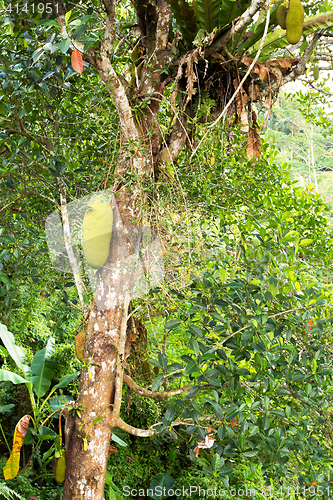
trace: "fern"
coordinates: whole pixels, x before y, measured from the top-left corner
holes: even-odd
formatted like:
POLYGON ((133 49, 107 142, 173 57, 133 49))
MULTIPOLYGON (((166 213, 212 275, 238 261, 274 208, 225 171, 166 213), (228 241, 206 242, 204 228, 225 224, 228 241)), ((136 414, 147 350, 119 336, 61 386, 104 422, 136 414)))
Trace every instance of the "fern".
POLYGON ((219 14, 219 27, 223 27, 230 24, 234 19, 243 14, 243 13, 251 3, 251 0, 241 0, 237 1, 229 0, 222 0, 220 9, 219 14))
POLYGON ((23 497, 7 486, 4 482, 0 482, 0 500, 17 500, 17 499, 21 500, 25 500, 23 497))
POLYGON ((185 0, 168 0, 168 2, 171 6, 172 11, 180 31, 188 46, 191 47, 197 30, 197 21, 195 12, 194 7, 185 0))
POLYGON ((200 28, 202 28, 210 34, 215 28, 219 26, 219 20, 220 0, 197 0, 197 9, 198 11, 200 28))

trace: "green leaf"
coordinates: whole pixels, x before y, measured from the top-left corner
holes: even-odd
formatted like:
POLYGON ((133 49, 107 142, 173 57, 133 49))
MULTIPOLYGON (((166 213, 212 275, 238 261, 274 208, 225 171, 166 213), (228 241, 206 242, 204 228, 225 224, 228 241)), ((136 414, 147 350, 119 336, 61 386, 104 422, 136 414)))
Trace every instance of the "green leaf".
POLYGON ((165 325, 165 329, 168 330, 172 330, 178 327, 181 323, 181 321, 177 320, 169 320, 165 325))
POLYGON ((190 399, 196 396, 200 391, 200 386, 193 386, 189 391, 185 397, 185 399, 190 399))
POLYGON ((219 11, 219 26, 224 26, 225 27, 244 12, 251 2, 248 0, 244 1, 244 3, 231 0, 222 0, 221 5, 219 11))
POLYGON ((59 49, 64 53, 68 53, 67 52, 70 46, 71 40, 68 38, 63 40, 58 44, 57 44, 59 49))
POLYGON ((0 382, 7 381, 9 381, 15 384, 27 383, 28 381, 19 375, 15 374, 15 373, 8 370, 0 369, 0 382))
POLYGON ((158 360, 160 364, 161 367, 166 368, 168 363, 168 360, 165 354, 161 352, 158 352, 158 360))
POLYGON ((200 353, 199 347, 199 345, 198 343, 195 339, 191 338, 189 342, 191 348, 195 353, 198 357, 200 353))
POLYGON ((300 246, 305 246, 309 245, 313 243, 313 239, 309 238, 307 238, 300 240, 299 245, 300 246))
POLYGON ((12 333, 8 331, 6 326, 0 323, 0 337, 8 352, 17 366, 23 373, 28 374, 28 367, 24 364, 25 356, 23 349, 15 344, 15 339, 12 333))
POLYGON ((148 497, 151 497, 155 499, 159 499, 164 498, 158 493, 161 491, 167 491, 173 487, 175 481, 174 480, 169 474, 165 473, 159 473, 152 479, 149 486, 149 490, 148 497))
POLYGON ((242 331, 241 340, 244 341, 248 340, 253 337, 254 333, 254 332, 247 330, 246 329, 243 333, 242 331))
POLYGON ((224 438, 226 434, 226 430, 224 425, 220 425, 218 428, 218 433, 217 433, 220 440, 222 441, 224 438))
POLYGON ((39 25, 50 26, 50 25, 55 26, 59 28, 62 26, 55 20, 44 19, 40 19, 38 22, 39 25))
POLYGON ((203 333, 202 329, 198 327, 195 325, 190 325, 190 331, 201 338, 203 338, 203 333))
POLYGON ((186 428, 186 433, 189 434, 190 434, 197 430, 197 426, 195 425, 191 425, 186 428))
POLYGON ((217 453, 215 453, 211 463, 212 469, 215 473, 216 472, 221 468, 221 458, 219 454, 217 453))
POLYGON ((16 404, 9 404, 1 406, 0 407, 0 413, 5 413, 9 411, 16 406, 14 405, 16 404))
POLYGON ((198 367, 196 361, 193 360, 189 362, 186 365, 184 373, 187 375, 188 375, 194 372, 198 371, 198 367))
POLYGON ((35 50, 32 55, 32 60, 33 58, 34 63, 36 63, 40 57, 41 57, 44 52, 44 48, 38 48, 40 49, 35 50))
POLYGON ((207 31, 209 33, 211 33, 215 27, 218 27, 219 23, 220 0, 197 0, 197 7, 199 19, 199 23, 200 27, 207 31))
POLYGON ((100 416, 98 417, 93 421, 93 425, 97 424, 98 422, 103 420, 103 418, 104 417, 100 416))
POLYGON ((253 451, 243 452, 241 455, 242 457, 251 458, 257 455, 258 454, 258 450, 251 450, 253 451))
POLYGON ((36 394, 39 398, 45 395, 51 384, 51 381, 54 375, 56 368, 57 363, 51 356, 53 352, 54 339, 51 337, 47 343, 46 347, 36 353, 33 359, 31 366, 31 371, 34 390, 36 394))
POLYGON ((70 383, 78 376, 80 372, 79 371, 73 374, 64 375, 60 380, 52 389, 52 390, 65 387, 70 383))
POLYGON ((40 426, 38 429, 38 435, 37 435, 39 439, 44 440, 54 439, 57 435, 57 433, 51 429, 45 426, 40 426))
POLYGON ((81 37, 82 34, 85 33, 88 27, 87 23, 82 25, 78 26, 74 32, 71 36, 72 40, 76 40, 81 37))
POLYGON ((171 6, 171 10, 178 25, 179 25, 180 31, 186 42, 189 47, 191 47, 197 31, 197 21, 194 7, 185 0, 168 0, 168 2, 171 6))
POLYGON ((162 375, 160 375, 153 380, 152 385, 152 391, 156 391, 159 388, 163 381, 164 376, 162 375))
POLYGON ((213 402, 211 403, 214 409, 214 412, 217 419, 220 420, 222 419, 223 414, 221 406, 217 403, 215 402, 213 402))
POLYGON ((53 398, 49 401, 49 404, 51 412, 53 412, 65 408, 72 399, 70 396, 66 395, 61 395, 53 398))
MULTIPOLYGON (((220 476, 233 474, 234 471, 233 468, 229 467, 225 467, 227 466, 223 467, 219 470, 219 474, 220 476)), ((227 452, 226 455, 228 456, 227 452)))
POLYGON ((113 432, 112 435, 111 439, 121 446, 128 446, 126 442, 125 442, 120 438, 113 432))

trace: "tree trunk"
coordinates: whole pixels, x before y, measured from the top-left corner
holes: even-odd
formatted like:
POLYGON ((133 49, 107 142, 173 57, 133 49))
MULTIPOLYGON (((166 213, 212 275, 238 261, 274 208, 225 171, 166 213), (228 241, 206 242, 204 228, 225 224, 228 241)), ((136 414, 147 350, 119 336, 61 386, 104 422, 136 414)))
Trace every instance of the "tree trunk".
POLYGON ((123 227, 131 224, 135 207, 138 202, 135 189, 131 190, 123 189, 117 199, 117 211, 115 208, 109 258, 103 269, 99 270, 100 274, 95 296, 95 302, 90 314, 85 336, 84 358, 85 364, 81 372, 79 400, 67 410, 65 431, 67 466, 66 477, 62 500, 104 500, 104 487, 110 441, 113 430, 118 420, 122 394, 123 368, 130 350, 130 339, 126 344, 126 334, 130 294, 124 291, 124 282, 119 271, 123 266, 124 255, 130 254, 135 242, 129 243, 128 237, 124 234, 123 227), (110 297, 108 293, 111 285, 116 292, 110 297))
POLYGON ((95 307, 91 313, 86 336, 86 344, 85 361, 88 365, 94 351, 93 364, 88 368, 82 368, 80 394, 77 404, 67 411, 66 426, 66 449, 67 465, 66 478, 62 500, 103 500, 105 480, 109 446, 113 429, 112 424, 112 404, 114 401, 116 365, 117 361, 117 351, 113 345, 119 338, 123 307, 119 306, 110 311, 99 311, 95 307), (98 423, 92 424, 97 417, 103 417, 98 423))

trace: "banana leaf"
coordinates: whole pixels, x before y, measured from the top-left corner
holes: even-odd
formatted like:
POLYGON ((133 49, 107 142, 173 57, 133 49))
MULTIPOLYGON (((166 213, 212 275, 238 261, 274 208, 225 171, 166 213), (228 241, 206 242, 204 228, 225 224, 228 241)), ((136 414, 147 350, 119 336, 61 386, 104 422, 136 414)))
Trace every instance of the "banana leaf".
POLYGON ((25 358, 25 354, 22 348, 16 345, 14 335, 8 331, 6 326, 4 324, 0 324, 0 337, 9 354, 20 370, 27 375, 28 371, 29 371, 28 367, 24 363, 25 358))
POLYGON ((34 390, 36 394, 39 398, 45 395, 51 384, 51 381, 54 375, 56 368, 56 361, 52 358, 53 350, 54 339, 50 338, 47 343, 46 347, 36 353, 33 359, 31 366, 31 374, 33 375, 32 379, 34 390))
POLYGON ((22 417, 16 426, 15 430, 11 455, 3 468, 3 473, 6 480, 13 479, 16 477, 19 470, 20 452, 23 442, 24 438, 26 434, 29 423, 30 415, 26 415, 22 417))

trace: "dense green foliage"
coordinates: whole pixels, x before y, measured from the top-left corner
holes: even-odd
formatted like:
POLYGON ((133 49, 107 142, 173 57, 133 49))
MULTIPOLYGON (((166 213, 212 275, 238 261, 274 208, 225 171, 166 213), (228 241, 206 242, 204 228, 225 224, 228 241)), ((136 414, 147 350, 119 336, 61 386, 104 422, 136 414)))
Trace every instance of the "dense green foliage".
MULTIPOLYGON (((147 221, 156 228, 164 248, 165 282, 132 304, 137 316, 145 326, 128 359, 135 382, 154 391, 192 385, 191 389, 165 401, 146 400, 123 389, 122 417, 131 425, 144 429, 152 426, 160 432, 153 439, 141 439, 119 431, 114 432, 105 490, 110 499, 123 498, 122 488, 166 484, 173 488, 197 484, 204 488, 256 488, 264 499, 263 489, 274 486, 273 498, 295 498, 294 488, 305 489, 308 495, 330 497, 332 466, 331 432, 332 408, 332 235, 327 204, 313 188, 293 181, 289 167, 304 175, 311 164, 310 182, 316 169, 328 168, 332 145, 322 130, 332 123, 314 104, 315 93, 297 94, 299 113, 283 97, 270 118, 268 140, 261 145, 261 159, 249 160, 240 123, 221 122, 212 130, 204 122, 223 103, 215 89, 195 96, 189 120, 198 140, 204 139, 198 151, 182 150, 178 160, 144 184, 135 171, 129 171, 122 181, 126 186, 136 182, 148 196, 147 221), (315 160, 301 157, 313 142, 317 147, 315 160), (284 137, 292 135, 293 158, 284 137)), ((68 202, 112 186, 121 145, 119 120, 113 102, 93 67, 86 65, 81 79, 70 64, 71 40, 83 42, 85 50, 97 46, 104 15, 82 6, 84 16, 73 9, 65 17, 69 38, 64 38, 54 17, 39 13, 33 18, 13 12, 0 20, 7 34, 1 35, 0 58, 0 155, 0 339, 0 434, 0 498, 37 495, 38 499, 61 498, 62 487, 52 480, 52 460, 62 451, 60 410, 76 397, 79 389, 75 374, 82 367, 74 355, 75 333, 83 329, 84 321, 72 275, 52 268, 45 239, 45 218, 60 207, 59 178, 65 182, 68 202), (2 470, 10 453, 16 424, 25 413, 34 417, 23 443, 19 475, 3 484, 2 470)), ((249 5, 245 2, 197 2, 197 10, 185 1, 188 11, 179 9, 179 2, 171 1, 174 16, 171 37, 180 31, 184 38, 173 47, 174 58, 206 45, 209 32, 222 37, 249 5)), ((141 122, 152 97, 136 95, 131 54, 138 43, 134 32, 111 58, 115 69, 128 80, 131 107, 137 123, 141 122)), ((261 17, 244 41, 240 35, 231 40, 228 50, 253 56, 266 26, 261 17)), ((276 4, 272 9, 268 37, 259 62, 267 60, 274 49, 283 49, 288 43, 276 27, 276 4)), ((164 141, 173 123, 172 88, 166 88, 158 118, 164 141)), ((117 33, 121 41, 128 33, 128 22, 133 24, 134 8, 117 3, 117 33)), ((87 276, 83 274, 84 300, 88 307, 94 302, 87 276)), ((305 5, 308 15, 329 12, 329 1, 318 6, 305 5)), ((126 143, 129 156, 144 153, 142 144, 126 143)), ((166 76, 174 71, 171 64, 163 69, 166 76)), ((303 53, 309 44, 306 39, 300 49, 303 53)))
MULTIPOLYGON (((329 487, 330 451, 329 447, 331 399, 331 281, 329 267, 332 249, 326 205, 318 195, 296 186, 285 166, 276 163, 275 152, 265 145, 260 167, 246 160, 244 144, 223 147, 226 135, 221 128, 218 142, 213 135, 198 160, 193 160, 190 169, 180 166, 178 172, 187 201, 182 222, 178 217, 166 217, 168 202, 160 203, 160 211, 165 210, 162 229, 170 235, 167 253, 174 254, 177 241, 178 265, 167 268, 168 280, 162 290, 155 290, 145 301, 137 303, 143 317, 150 310, 165 310, 171 316, 152 318, 147 340, 143 342, 141 357, 150 360, 151 374, 143 374, 136 368, 137 381, 142 385, 150 381, 155 391, 163 382, 163 368, 173 376, 167 378, 170 389, 186 378, 192 380, 193 388, 187 396, 176 398, 169 407, 157 402, 144 402, 136 395, 132 396, 124 415, 132 425, 145 428, 159 421, 162 434, 150 443, 140 444, 137 438, 131 438, 131 450, 122 447, 110 460, 112 482, 120 488, 129 483, 121 468, 135 467, 137 479, 147 486, 155 475, 162 472, 171 475, 178 485, 200 479, 203 488, 210 475, 220 484, 221 478, 230 487, 239 485, 237 478, 246 460, 251 459, 250 483, 284 477, 284 485, 296 485, 295 479, 299 473, 300 486, 309 487, 312 482, 329 487), (217 440, 212 450, 202 450, 198 458, 192 453, 196 444, 205 437, 209 425, 217 440), (210 462, 217 452, 226 464, 216 474, 210 462), (141 472, 136 463, 144 452, 148 455, 141 472), (209 175, 202 167, 206 161, 211 166, 209 175), (184 425, 172 425, 177 417, 184 425), (159 375, 153 374, 153 367, 159 367, 159 375)), ((42 346, 51 333, 56 337, 56 357, 61 367, 60 376, 79 365, 66 357, 66 349, 73 353, 74 330, 80 323, 67 308, 63 292, 55 290, 46 297, 43 282, 37 281, 27 290, 18 279, 12 286, 18 292, 10 307, 10 320, 8 324, 29 356, 29 347, 42 346), (22 323, 22 299, 26 295, 32 310, 22 323)), ((48 466, 36 450, 33 469, 24 474, 47 474, 48 466)), ((7 433, 10 413, 12 424, 21 416, 20 407, 9 408, 3 424, 7 433)), ((179 188, 162 185, 160 194, 170 192, 164 200, 175 197, 179 188)), ((10 404, 13 392, 7 386, 2 389, 2 404, 10 404)), ((3 251, 13 244, 2 239, 3 251)), ((9 260, 3 264, 5 273, 11 264, 9 260)), ((120 432, 119 437, 130 444, 125 434, 120 432)), ((75 300, 67 286, 68 299, 75 300)), ((64 279, 58 274, 58 286, 64 279)), ((18 479, 13 484, 20 490, 18 479)))

